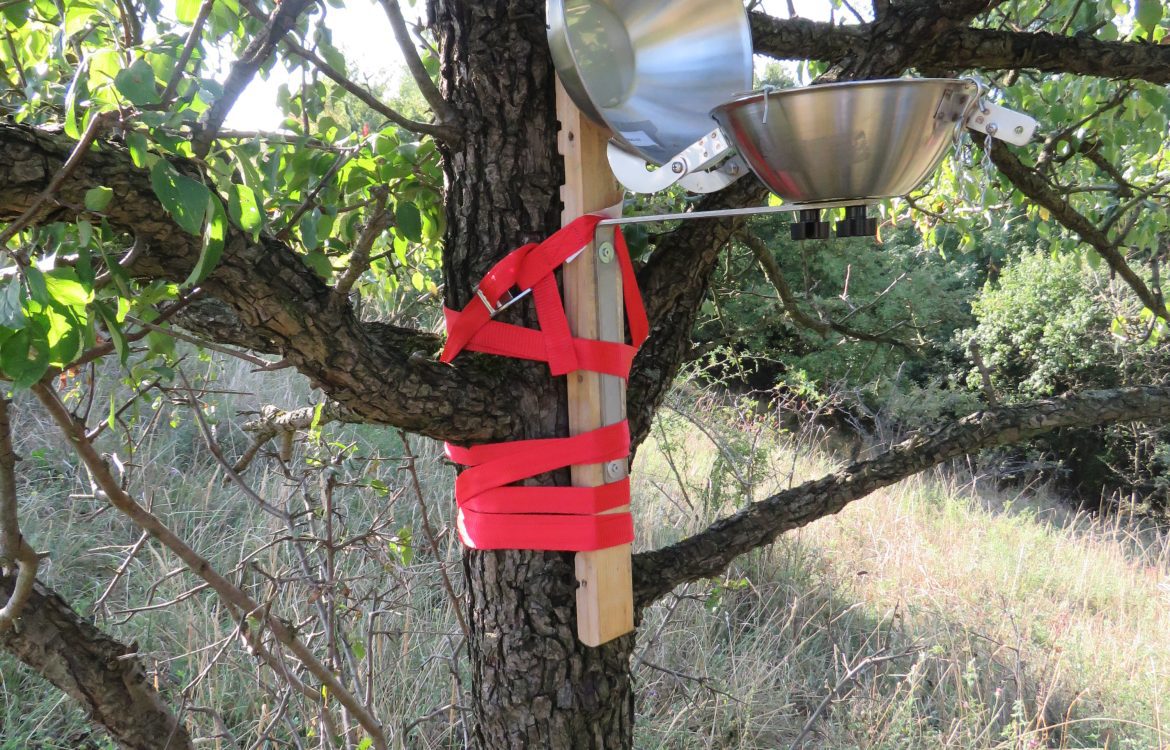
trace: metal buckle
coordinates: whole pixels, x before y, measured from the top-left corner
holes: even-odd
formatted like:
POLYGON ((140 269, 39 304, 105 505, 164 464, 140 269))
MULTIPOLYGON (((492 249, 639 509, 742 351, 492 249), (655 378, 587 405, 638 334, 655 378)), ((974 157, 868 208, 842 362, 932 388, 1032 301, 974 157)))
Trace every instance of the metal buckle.
POLYGON ((507 300, 501 299, 493 306, 484 293, 481 288, 477 287, 476 292, 477 296, 489 312, 489 316, 493 318, 501 312, 514 304, 532 292, 531 288, 525 289, 516 294, 507 293, 507 300))

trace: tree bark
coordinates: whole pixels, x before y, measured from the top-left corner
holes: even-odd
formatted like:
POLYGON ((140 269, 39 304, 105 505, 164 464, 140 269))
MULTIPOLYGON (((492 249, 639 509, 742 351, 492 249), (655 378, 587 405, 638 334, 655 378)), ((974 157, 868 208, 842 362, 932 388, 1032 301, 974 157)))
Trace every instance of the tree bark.
MULTIPOLYGON (((563 165, 557 151, 554 74, 546 43, 544 0, 493 0, 471 3, 454 0, 430 0, 429 11, 440 44, 442 89, 466 131, 457 147, 443 146, 448 231, 443 259, 448 306, 459 308, 467 304, 480 277, 495 261, 518 246, 548 237, 560 227, 559 187, 563 181, 563 165)), ((629 663, 632 635, 593 650, 576 640, 574 567, 572 554, 517 551, 468 551, 464 557, 469 597, 474 744, 483 748, 628 748, 632 746, 633 694, 629 663)), ((564 378, 551 378, 545 365, 507 363, 523 394, 511 407, 518 419, 514 440, 568 435, 564 378)), ((531 326, 536 321, 525 303, 513 315, 531 326)), ((543 481, 567 483, 567 471, 543 481)))
MULTIPOLYGON (((0 646, 78 702, 93 722, 105 728, 123 750, 193 750, 194 744, 186 729, 170 711, 150 683, 133 646, 127 646, 105 635, 79 616, 54 592, 37 583, 17 627, 0 634, 0 646)), ((11 594, 14 578, 0 576, 0 597, 5 599, 11 594)))

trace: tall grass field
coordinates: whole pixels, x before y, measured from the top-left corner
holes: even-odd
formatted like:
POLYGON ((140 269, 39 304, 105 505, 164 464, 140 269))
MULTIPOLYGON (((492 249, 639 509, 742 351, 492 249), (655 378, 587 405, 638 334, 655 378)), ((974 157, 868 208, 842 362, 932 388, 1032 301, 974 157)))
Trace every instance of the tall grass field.
MULTIPOLYGON (((1043 485, 1000 488, 973 463, 945 467, 891 487, 740 559, 720 578, 682 587, 644 613, 634 660, 638 748, 1101 748, 1141 750, 1170 747, 1170 546, 1166 530, 1146 518, 1073 513, 1043 485)), ((182 394, 153 392, 113 418, 106 406, 123 404, 131 394, 112 371, 99 381, 93 424, 109 419, 102 446, 132 492, 236 583, 292 621, 311 642, 345 644, 343 654, 322 649, 372 702, 398 748, 462 748, 467 743, 469 676, 452 598, 442 583, 445 572, 457 599, 463 590, 459 543, 452 532, 452 471, 436 444, 381 428, 328 424, 302 434, 287 462, 265 452, 244 473, 247 490, 228 481, 182 394), (403 458, 406 450, 416 457, 418 485, 403 458)), ((109 634, 137 646, 156 684, 206 748, 333 747, 319 729, 314 704, 286 691, 249 649, 242 625, 169 554, 109 507, 33 401, 19 398, 15 410, 24 533, 49 554, 40 578, 109 634)), ((786 431, 777 419, 735 399, 683 387, 662 411, 633 465, 635 515, 641 549, 669 544, 752 501, 842 465, 826 437, 786 431)), ((0 654, 0 750, 88 750, 114 747, 61 693, 0 654)), ((198 401, 216 443, 233 461, 249 447, 240 425, 263 406, 304 407, 313 397, 295 375, 250 375, 247 364, 191 355, 180 365, 200 390, 198 401)))

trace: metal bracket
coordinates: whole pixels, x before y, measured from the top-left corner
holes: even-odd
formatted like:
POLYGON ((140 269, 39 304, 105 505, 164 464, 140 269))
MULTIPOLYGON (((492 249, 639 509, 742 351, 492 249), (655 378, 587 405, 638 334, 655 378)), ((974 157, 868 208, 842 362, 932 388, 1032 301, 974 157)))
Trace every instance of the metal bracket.
MULTIPOLYGON (((665 189, 689 176, 698 174, 705 168, 724 158, 731 149, 721 129, 716 128, 675 156, 662 166, 652 171, 644 158, 630 153, 611 140, 606 151, 612 172, 623 185, 635 193, 654 193, 665 189)), ((700 178, 691 182, 699 187, 694 192, 713 192, 731 183, 746 171, 741 164, 736 175, 730 172, 725 174, 712 174, 710 179, 700 178)))
POLYGON ((981 99, 966 121, 966 126, 976 131, 1017 146, 1027 145, 1032 139, 1039 126, 1038 121, 1028 115, 1008 109, 983 99, 981 99))
POLYGON ((677 183, 690 192, 703 194, 716 192, 723 189, 749 173, 749 169, 739 156, 735 155, 728 159, 716 169, 695 172, 684 176, 677 183))

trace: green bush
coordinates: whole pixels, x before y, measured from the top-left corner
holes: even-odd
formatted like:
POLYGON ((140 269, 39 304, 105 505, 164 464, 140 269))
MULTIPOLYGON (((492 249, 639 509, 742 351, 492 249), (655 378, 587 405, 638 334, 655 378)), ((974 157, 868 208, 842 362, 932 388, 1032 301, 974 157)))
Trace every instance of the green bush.
MULTIPOLYGON (((1072 391, 1120 387, 1165 380, 1170 373, 1170 354, 1161 342, 1161 324, 1155 324, 1127 286, 1104 270, 1092 267, 1079 255, 1032 251, 1008 263, 995 283, 988 283, 972 304, 976 326, 957 335, 957 344, 977 343, 999 398, 1008 403, 1060 395, 1072 391)), ((1170 475, 1170 431, 1127 425, 1061 432, 1034 443, 1035 448, 1063 465, 1068 483, 1084 503, 1094 506, 1119 491, 1165 507, 1170 475)), ((972 367, 961 374, 972 391, 981 389, 980 373, 972 367)))

